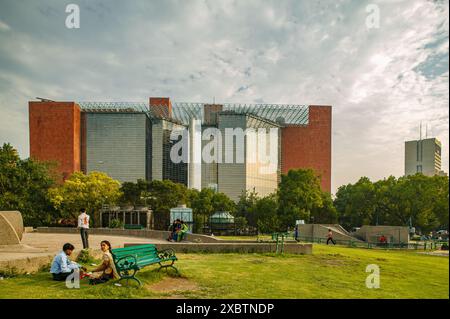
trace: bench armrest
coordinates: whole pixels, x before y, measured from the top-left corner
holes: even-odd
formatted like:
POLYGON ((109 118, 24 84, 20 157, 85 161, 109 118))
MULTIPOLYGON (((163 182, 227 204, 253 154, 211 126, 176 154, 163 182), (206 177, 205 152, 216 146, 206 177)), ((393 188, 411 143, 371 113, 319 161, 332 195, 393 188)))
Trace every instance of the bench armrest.
POLYGON ((158 257, 161 259, 167 259, 173 257, 177 257, 175 256, 175 252, 174 250, 169 248, 170 249, 159 250, 157 253, 158 257))
POLYGON ((137 266, 137 259, 136 255, 125 255, 127 256, 122 256, 116 259, 115 262, 116 268, 120 269, 121 270, 131 270, 136 268, 137 266))

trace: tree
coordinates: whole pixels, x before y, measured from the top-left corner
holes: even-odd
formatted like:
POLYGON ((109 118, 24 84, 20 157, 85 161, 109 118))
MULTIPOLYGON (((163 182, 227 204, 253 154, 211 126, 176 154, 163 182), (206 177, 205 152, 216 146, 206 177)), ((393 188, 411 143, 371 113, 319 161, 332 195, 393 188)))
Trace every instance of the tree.
POLYGON ((258 193, 254 190, 250 191, 245 189, 242 193, 236 206, 236 216, 245 218, 249 226, 256 228, 258 227, 257 222, 257 217, 256 212, 254 208, 258 199, 258 193))
POLYGON ((282 174, 278 190, 279 206, 279 217, 282 229, 295 225, 295 220, 302 219, 308 222, 310 219, 311 212, 314 208, 323 206, 322 199, 322 193, 320 185, 320 178, 310 169, 299 169, 295 170, 290 170, 287 175, 282 174))
POLYGON ((375 210, 376 206, 375 197, 376 193, 374 184, 366 177, 361 177, 354 185, 350 184, 339 187, 334 204, 340 213, 339 218, 341 224, 346 227, 360 226, 366 224, 372 224, 376 222, 375 210))
POLYGON ((123 182, 120 189, 123 194, 120 200, 122 204, 136 206, 147 203, 143 200, 143 196, 148 188, 148 183, 146 180, 138 179, 136 183, 130 182, 123 182))
POLYGON ((214 212, 214 208, 212 203, 214 192, 211 188, 205 188, 200 191, 194 190, 196 191, 191 192, 190 196, 191 200, 191 207, 193 210, 194 224, 195 222, 197 232, 201 231, 204 228, 201 226, 205 225, 210 215, 214 212))
POLYGON ((433 183, 435 187, 434 194, 435 194, 434 207, 434 212, 439 222, 439 228, 444 229, 449 229, 449 178, 445 176, 433 176, 433 183))
POLYGON ((280 221, 277 214, 278 210, 278 202, 276 194, 272 194, 262 198, 257 199, 255 206, 251 209, 253 214, 256 218, 256 222, 257 226, 259 232, 264 233, 270 233, 279 230, 280 226, 280 221))
POLYGON ((235 214, 236 210, 236 205, 226 194, 219 192, 215 193, 214 192, 211 202, 213 209, 214 212, 219 211, 226 211, 232 213, 230 214, 235 214))
POLYGON ((333 200, 330 193, 326 192, 322 192, 321 197, 322 195, 322 206, 315 206, 311 211, 311 216, 313 219, 314 223, 329 224, 333 224, 338 221, 337 214, 337 210, 334 205, 333 200))
POLYGON ((17 152, 9 143, 5 143, 0 149, 0 210, 16 210, 21 211, 25 226, 42 226, 49 225, 56 216, 56 213, 51 204, 48 194, 48 189, 54 185, 55 176, 51 173, 55 165, 49 162, 41 162, 31 159, 21 160, 17 152))
POLYGON ((367 178, 363 177, 357 183, 341 186, 338 191, 334 203, 338 211, 340 222, 346 227, 352 227, 364 225, 383 225, 414 226, 419 230, 426 232, 440 227, 448 229, 448 200, 449 196, 448 183, 448 177, 442 176, 427 176, 419 174, 396 178, 392 176, 374 183, 367 178))
POLYGON ((93 217, 94 225, 99 226, 100 218, 100 210, 103 204, 108 204, 113 205, 117 203, 122 194, 120 190, 120 183, 104 173, 94 171, 86 175, 81 172, 75 172, 66 180, 62 186, 53 188, 49 190, 50 199, 56 209, 58 209, 63 217, 74 218, 78 215, 80 208, 85 208, 90 212, 93 217))

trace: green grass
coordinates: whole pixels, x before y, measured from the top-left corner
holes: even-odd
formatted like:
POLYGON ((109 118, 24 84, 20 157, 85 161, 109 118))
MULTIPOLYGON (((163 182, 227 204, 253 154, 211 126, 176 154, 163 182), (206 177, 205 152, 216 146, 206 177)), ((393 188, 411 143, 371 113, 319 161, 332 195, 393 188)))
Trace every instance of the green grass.
POLYGON ((138 276, 144 283, 144 287, 140 289, 114 286, 112 282, 91 287, 83 280, 80 289, 67 289, 63 283, 51 281, 48 273, 42 272, 31 275, 22 275, 0 281, 0 298, 192 298, 444 298, 449 299, 449 258, 420 254, 415 251, 391 251, 349 248, 336 246, 314 245, 312 255, 237 254, 178 254, 179 259, 177 263, 182 277, 173 277, 163 271, 157 273, 156 268, 151 266, 140 272, 138 276), (364 281, 368 275, 365 271, 367 264, 377 264, 380 268, 381 287, 377 289, 367 289, 364 281), (153 283, 164 287, 166 281, 173 291, 161 291, 152 287, 153 283))

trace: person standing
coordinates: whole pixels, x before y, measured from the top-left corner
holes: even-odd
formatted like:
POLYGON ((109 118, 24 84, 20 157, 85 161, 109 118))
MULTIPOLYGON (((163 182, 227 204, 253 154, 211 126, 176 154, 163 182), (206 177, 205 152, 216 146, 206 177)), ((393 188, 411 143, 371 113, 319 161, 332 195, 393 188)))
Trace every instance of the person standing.
POLYGON ((329 243, 330 240, 335 246, 336 242, 333 239, 333 234, 331 230, 332 229, 328 229, 327 242, 327 246, 329 243))
POLYGON ((90 216, 86 213, 86 209, 81 207, 80 211, 80 215, 78 217, 78 227, 80 230, 81 237, 83 245, 83 249, 85 249, 89 248, 88 237, 89 224, 90 216))
POLYGON ((299 228, 297 223, 294 230, 294 238, 296 241, 300 241, 298 240, 299 232, 299 228))

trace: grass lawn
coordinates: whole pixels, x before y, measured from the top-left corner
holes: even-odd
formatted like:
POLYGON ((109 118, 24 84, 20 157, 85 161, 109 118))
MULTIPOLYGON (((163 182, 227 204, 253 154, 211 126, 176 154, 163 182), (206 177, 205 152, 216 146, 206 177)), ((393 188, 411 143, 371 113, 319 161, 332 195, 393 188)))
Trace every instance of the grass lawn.
POLYGON ((421 254, 415 251, 387 251, 329 246, 314 244, 313 255, 233 254, 178 254, 178 266, 182 277, 174 277, 164 272, 159 273, 151 266, 140 272, 138 276, 145 285, 140 289, 114 286, 112 282, 95 286, 89 286, 86 280, 82 280, 81 289, 67 289, 64 283, 50 281, 50 275, 45 272, 8 278, 0 281, 0 298, 444 298, 449 299, 449 258, 421 254), (364 281, 368 275, 365 271, 367 264, 377 264, 380 268, 381 285, 379 289, 367 289, 364 281))

